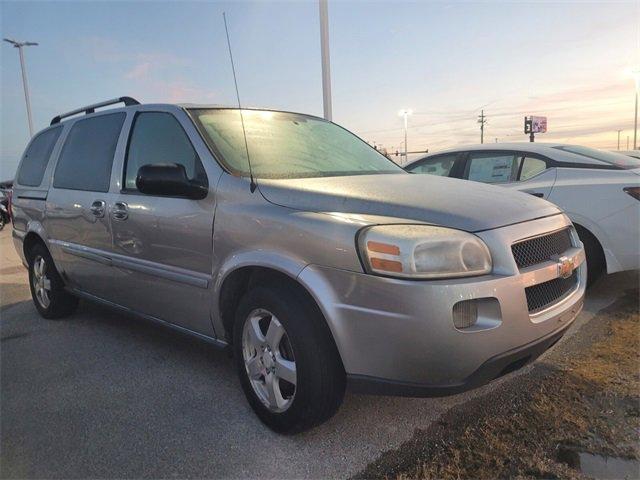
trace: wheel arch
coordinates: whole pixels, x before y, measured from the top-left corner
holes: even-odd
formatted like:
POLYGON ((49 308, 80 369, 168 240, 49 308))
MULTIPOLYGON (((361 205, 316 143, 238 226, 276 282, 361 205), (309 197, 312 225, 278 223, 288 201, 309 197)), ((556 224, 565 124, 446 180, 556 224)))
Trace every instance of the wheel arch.
POLYGON ((254 286, 261 285, 268 285, 272 283, 287 284, 288 288, 299 293, 315 308, 321 316, 328 334, 332 340, 342 364, 342 359, 331 329, 323 312, 314 297, 304 285, 294 276, 288 272, 267 266, 253 265, 245 265, 235 269, 227 274, 221 284, 218 297, 218 314, 224 330, 221 335, 230 345, 233 340, 233 324, 235 320, 235 312, 242 296, 254 286))
POLYGON ((578 233, 583 232, 593 239, 595 244, 598 248, 602 256, 602 260, 604 263, 604 271, 610 273, 613 271, 617 271, 616 267, 618 264, 617 260, 611 251, 607 246, 608 239, 606 232, 602 232, 600 228, 586 218, 573 215, 569 215, 578 233))
POLYGON ((36 244, 40 244, 51 254, 46 242, 39 233, 33 231, 29 231, 25 236, 23 240, 23 255, 28 264, 30 260, 30 252, 36 244))

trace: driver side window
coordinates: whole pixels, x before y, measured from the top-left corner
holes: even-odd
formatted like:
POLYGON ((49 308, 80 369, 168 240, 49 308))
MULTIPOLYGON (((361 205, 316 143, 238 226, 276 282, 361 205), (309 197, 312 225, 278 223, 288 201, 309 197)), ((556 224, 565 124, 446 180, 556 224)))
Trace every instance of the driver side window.
POLYGON ((439 155, 435 157, 431 157, 421 161, 417 162, 418 163, 407 170, 413 173, 423 173, 441 176, 449 176, 457 157, 457 154, 451 154, 447 155, 439 155))
POLYGON ((130 136, 126 160, 124 190, 137 191, 136 182, 137 173, 140 167, 151 164, 179 164, 184 166, 188 178, 204 187, 208 186, 207 176, 200 160, 186 133, 178 121, 172 114, 164 112, 141 112, 136 115, 130 136))
POLYGON ((518 158, 513 152, 470 152, 468 163, 468 173, 467 178, 470 180, 487 183, 508 183, 516 180, 518 169, 518 158))

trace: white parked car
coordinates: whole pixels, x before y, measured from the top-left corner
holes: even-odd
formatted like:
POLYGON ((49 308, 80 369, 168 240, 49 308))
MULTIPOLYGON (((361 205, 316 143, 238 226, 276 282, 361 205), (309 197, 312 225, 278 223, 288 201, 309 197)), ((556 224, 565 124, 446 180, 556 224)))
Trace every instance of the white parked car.
POLYGON ((424 173, 498 184, 546 199, 562 208, 572 220, 585 246, 590 284, 604 272, 610 273, 640 268, 640 160, 630 156, 575 145, 544 143, 522 143, 484 144, 457 148, 429 155, 406 165, 406 170, 413 173, 424 173))

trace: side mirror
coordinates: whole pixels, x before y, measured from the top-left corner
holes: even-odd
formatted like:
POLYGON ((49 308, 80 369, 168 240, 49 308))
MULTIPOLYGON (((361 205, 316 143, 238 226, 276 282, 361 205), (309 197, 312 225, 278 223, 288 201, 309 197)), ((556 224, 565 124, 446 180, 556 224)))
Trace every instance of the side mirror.
POLYGON ((185 168, 182 164, 152 164, 144 165, 139 168, 136 179, 136 185, 139 191, 145 194, 163 196, 169 196, 184 197, 192 199, 201 199, 205 198, 208 192, 207 188, 192 181, 187 177, 185 168))

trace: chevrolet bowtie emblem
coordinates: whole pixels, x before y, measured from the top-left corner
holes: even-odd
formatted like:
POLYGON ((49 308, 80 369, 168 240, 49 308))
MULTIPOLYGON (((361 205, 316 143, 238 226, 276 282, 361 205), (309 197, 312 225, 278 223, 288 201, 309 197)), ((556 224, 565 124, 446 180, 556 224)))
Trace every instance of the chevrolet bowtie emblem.
POLYGON ((565 279, 570 277, 572 274, 575 266, 574 259, 564 256, 562 256, 558 259, 557 264, 558 276, 565 279))

